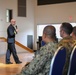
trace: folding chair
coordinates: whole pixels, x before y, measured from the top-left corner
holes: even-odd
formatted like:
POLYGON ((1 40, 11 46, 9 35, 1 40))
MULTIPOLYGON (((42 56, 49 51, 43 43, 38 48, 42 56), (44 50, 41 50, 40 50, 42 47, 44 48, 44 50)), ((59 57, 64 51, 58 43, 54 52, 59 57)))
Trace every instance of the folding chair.
POLYGON ((65 66, 66 56, 66 48, 65 48, 61 46, 62 47, 59 47, 57 51, 55 53, 52 59, 50 67, 50 71, 49 75, 62 75, 64 64, 65 66))
POLYGON ((74 46, 74 47, 71 54, 70 59, 68 72, 68 75, 76 75, 76 46, 74 46))

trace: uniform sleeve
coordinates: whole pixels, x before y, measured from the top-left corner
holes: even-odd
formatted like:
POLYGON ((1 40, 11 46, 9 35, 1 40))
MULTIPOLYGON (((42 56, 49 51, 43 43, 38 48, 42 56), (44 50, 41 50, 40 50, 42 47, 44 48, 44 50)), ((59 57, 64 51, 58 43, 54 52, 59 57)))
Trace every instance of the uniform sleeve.
POLYGON ((51 53, 47 53, 42 55, 41 55, 33 59, 31 63, 27 66, 26 66, 22 69, 21 74, 18 75, 34 75, 39 73, 44 67, 46 63, 49 59, 52 54, 51 53))

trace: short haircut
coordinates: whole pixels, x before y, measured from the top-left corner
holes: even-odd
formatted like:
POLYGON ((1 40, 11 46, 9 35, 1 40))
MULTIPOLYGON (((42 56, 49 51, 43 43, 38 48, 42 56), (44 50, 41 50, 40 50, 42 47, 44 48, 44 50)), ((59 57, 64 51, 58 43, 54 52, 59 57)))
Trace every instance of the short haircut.
POLYGON ((11 19, 11 22, 15 22, 15 20, 13 19, 11 19))
POLYGON ((73 32, 76 37, 76 26, 73 27, 73 32))
POLYGON ((43 34, 46 34, 48 38, 52 38, 52 39, 56 38, 56 30, 54 26, 50 25, 49 25, 45 27, 43 31, 43 34))
POLYGON ((61 28, 65 33, 70 35, 72 33, 73 29, 72 25, 70 23, 64 22, 63 24, 62 22, 61 28))

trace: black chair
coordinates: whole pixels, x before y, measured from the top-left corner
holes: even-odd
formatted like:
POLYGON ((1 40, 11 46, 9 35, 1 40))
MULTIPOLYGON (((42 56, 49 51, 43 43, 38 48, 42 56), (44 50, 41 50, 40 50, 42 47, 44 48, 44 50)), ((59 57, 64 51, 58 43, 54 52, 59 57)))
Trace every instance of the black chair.
POLYGON ((66 58, 66 49, 63 47, 59 47, 57 51, 55 53, 51 61, 50 70, 50 71, 49 75, 62 75, 63 71, 63 68, 65 64, 66 58))
POLYGON ((76 75, 76 46, 74 46, 74 47, 71 54, 70 59, 69 67, 68 71, 68 75, 76 75))

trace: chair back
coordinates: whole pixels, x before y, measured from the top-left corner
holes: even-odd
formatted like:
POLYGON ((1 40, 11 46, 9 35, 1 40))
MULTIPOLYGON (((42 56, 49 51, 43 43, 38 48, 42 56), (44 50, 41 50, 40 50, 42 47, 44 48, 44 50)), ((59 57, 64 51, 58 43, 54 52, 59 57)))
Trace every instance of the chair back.
POLYGON ((62 47, 59 47, 57 51, 55 53, 51 61, 50 70, 50 71, 49 75, 62 75, 63 71, 63 68, 65 64, 66 58, 66 49, 65 48, 61 46, 62 47))
POLYGON ((76 75, 76 46, 74 46, 74 47, 71 54, 70 59, 68 72, 68 75, 76 75))

